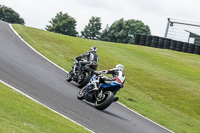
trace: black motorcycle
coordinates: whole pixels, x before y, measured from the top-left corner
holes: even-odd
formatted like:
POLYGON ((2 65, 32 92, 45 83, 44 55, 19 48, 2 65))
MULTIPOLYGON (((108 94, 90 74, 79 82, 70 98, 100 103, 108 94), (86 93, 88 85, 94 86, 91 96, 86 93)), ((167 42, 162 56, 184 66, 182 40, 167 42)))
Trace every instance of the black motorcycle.
MULTIPOLYGON (((96 72, 98 64, 95 62, 90 62, 90 63, 83 66, 83 64, 81 67, 79 71, 78 68, 78 62, 79 61, 75 60, 74 65, 72 68, 72 69, 67 76, 67 79, 66 79, 68 82, 72 81, 76 82, 79 88, 82 88, 83 87, 89 82, 92 75, 95 70, 96 72)), ((84 61, 83 59, 80 61, 84 61)))
POLYGON ((83 88, 78 92, 77 97, 79 100, 83 100, 84 99, 89 102, 91 102, 95 104, 95 108, 99 110, 103 110, 107 108, 107 107, 111 105, 114 100, 114 96, 119 89, 123 87, 121 86, 112 86, 116 83, 106 84, 105 84, 101 77, 103 76, 99 75, 93 74, 93 76, 90 80, 90 81, 87 86, 83 88))

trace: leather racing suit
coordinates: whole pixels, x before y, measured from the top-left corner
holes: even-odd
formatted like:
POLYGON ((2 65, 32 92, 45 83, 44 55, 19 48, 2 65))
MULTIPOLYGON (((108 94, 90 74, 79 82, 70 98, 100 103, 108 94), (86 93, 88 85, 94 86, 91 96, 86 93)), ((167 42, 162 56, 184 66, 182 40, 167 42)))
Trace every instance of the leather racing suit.
POLYGON ((98 56, 96 52, 87 52, 77 57, 76 58, 77 61, 79 61, 78 64, 78 70, 81 70, 81 67, 87 65, 85 64, 90 64, 88 63, 92 62, 98 65, 99 56, 98 56), (80 60, 86 57, 87 59, 86 61, 82 61, 80 60))
POLYGON ((119 89, 122 88, 125 81, 125 75, 124 71, 122 71, 117 68, 112 68, 114 69, 99 71, 96 73, 101 74, 112 74, 113 78, 111 78, 104 76, 100 79, 104 81, 103 82, 110 85, 110 87, 113 87, 118 88, 116 92, 113 94, 116 94, 119 89))

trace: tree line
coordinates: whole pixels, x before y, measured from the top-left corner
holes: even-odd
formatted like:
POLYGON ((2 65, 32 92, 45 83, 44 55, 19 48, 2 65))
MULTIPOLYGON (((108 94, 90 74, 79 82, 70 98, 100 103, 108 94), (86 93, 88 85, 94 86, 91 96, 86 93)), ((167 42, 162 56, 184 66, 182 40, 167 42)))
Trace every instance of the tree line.
MULTIPOLYGON (((49 31, 61 34, 89 39, 107 41, 111 42, 126 43, 133 43, 134 41, 134 36, 137 34, 143 34, 150 35, 151 33, 149 26, 144 24, 142 21, 133 19, 125 20, 122 17, 121 19, 114 22, 111 26, 107 25, 105 29, 102 30, 102 27, 101 18, 92 16, 88 23, 81 32, 81 35, 79 36, 77 31, 76 30, 76 25, 77 21, 67 13, 64 13, 60 12, 56 14, 57 15, 48 22, 51 23, 44 28, 48 31, 49 31)), ((0 20, 2 20, 11 23, 25 24, 24 20, 22 18, 21 19, 19 14, 10 8, 0 5, 0 20)))
POLYGON ((3 5, 0 5, 0 20, 11 23, 15 23, 24 25, 25 23, 23 18, 21 18, 19 14, 12 9, 3 5))

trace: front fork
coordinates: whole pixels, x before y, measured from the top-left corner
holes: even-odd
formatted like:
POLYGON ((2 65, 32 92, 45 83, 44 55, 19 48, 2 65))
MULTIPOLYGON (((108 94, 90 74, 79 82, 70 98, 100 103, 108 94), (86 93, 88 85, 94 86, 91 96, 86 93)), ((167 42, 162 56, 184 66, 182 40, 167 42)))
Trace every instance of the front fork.
POLYGON ((102 99, 103 97, 103 88, 101 88, 102 83, 100 83, 100 78, 98 78, 96 82, 99 82, 97 83, 99 84, 96 83, 95 85, 95 89, 98 90, 97 99, 102 99))
POLYGON ((75 73, 77 65, 74 63, 73 72, 76 76, 76 73, 75 73))
POLYGON ((102 99, 103 95, 103 90, 101 89, 98 94, 97 97, 98 98, 102 99))
POLYGON ((73 70, 73 72, 76 76, 76 69, 78 66, 78 64, 77 66, 78 62, 79 61, 75 60, 73 70))

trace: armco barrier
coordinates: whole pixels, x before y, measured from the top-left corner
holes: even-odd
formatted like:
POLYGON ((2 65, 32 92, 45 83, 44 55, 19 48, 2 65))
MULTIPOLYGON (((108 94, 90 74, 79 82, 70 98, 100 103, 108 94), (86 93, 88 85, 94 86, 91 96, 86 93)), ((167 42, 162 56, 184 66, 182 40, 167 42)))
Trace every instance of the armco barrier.
POLYGON ((137 45, 141 45, 154 47, 159 48, 175 50, 175 51, 191 53, 200 55, 200 45, 196 45, 192 43, 185 42, 174 40, 167 38, 160 37, 156 36, 147 35, 141 34, 143 35, 137 34, 135 36, 135 44, 137 45))

